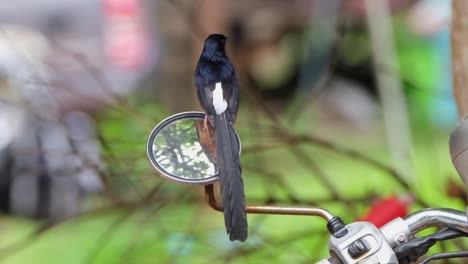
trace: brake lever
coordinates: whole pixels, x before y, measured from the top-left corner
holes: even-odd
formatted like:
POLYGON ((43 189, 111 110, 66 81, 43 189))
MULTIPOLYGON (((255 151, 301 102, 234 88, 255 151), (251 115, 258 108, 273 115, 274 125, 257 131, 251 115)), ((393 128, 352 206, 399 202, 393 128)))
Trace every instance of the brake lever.
POLYGON ((468 236, 467 234, 455 229, 445 228, 433 234, 423 237, 418 237, 396 247, 394 250, 400 264, 408 264, 416 261, 422 256, 426 254, 430 248, 438 242, 464 236, 468 236))

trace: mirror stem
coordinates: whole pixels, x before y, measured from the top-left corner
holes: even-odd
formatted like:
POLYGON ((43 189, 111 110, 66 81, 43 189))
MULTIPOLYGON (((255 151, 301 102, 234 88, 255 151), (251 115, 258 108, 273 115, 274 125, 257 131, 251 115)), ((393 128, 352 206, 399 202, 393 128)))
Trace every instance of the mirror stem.
POLYGON ((213 184, 207 184, 209 185, 205 185, 205 196, 206 200, 212 209, 216 210, 217 211, 223 212, 223 208, 221 204, 217 202, 214 193, 214 188, 213 184))
MULTIPOLYGON (((275 206, 265 206, 247 205, 246 208, 247 213, 256 214, 268 214, 291 215, 319 216, 329 222, 334 216, 330 212, 326 210, 321 208, 307 207, 297 207, 275 206)), ((216 200, 214 192, 214 188, 213 184, 205 185, 205 196, 208 203, 212 209, 222 212, 223 208, 221 204, 216 200)))

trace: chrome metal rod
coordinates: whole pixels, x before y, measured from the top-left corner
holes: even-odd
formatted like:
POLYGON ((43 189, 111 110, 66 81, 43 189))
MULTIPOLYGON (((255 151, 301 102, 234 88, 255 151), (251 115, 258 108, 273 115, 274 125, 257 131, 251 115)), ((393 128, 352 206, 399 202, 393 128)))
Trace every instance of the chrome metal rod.
MULTIPOLYGON (((325 209, 312 207, 300 207, 278 206, 267 206, 247 205, 246 208, 247 213, 256 214, 267 214, 290 215, 318 216, 320 216, 328 222, 334 217, 330 212, 325 209)), ((210 185, 205 185, 205 196, 208 203, 210 207, 217 211, 223 211, 223 207, 216 199, 214 193, 214 188, 212 184, 208 184, 210 185)))
POLYGON ((442 208, 429 208, 416 212, 405 217, 404 219, 413 235, 420 231, 430 227, 439 227, 443 226, 456 228, 463 232, 468 233, 468 224, 467 217, 465 213, 457 210, 442 208))

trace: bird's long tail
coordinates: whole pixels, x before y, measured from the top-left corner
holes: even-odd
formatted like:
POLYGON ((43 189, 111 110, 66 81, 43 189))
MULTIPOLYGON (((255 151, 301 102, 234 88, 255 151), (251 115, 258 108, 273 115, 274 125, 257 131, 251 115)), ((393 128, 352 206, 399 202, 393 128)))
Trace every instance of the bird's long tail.
POLYGON ((245 241, 248 235, 248 228, 246 212, 244 189, 239 152, 239 145, 232 124, 226 120, 224 112, 222 115, 215 115, 214 119, 216 150, 216 157, 221 189, 221 195, 224 213, 225 226, 228 234, 231 241, 237 240, 241 241, 245 241))

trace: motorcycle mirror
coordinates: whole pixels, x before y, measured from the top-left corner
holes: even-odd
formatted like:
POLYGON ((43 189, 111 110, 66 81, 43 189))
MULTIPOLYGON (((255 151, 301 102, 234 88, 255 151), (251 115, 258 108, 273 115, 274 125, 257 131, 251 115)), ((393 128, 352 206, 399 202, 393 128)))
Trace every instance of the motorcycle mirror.
MULTIPOLYGON (((218 176, 215 163, 214 144, 213 137, 208 137, 210 130, 203 128, 205 114, 201 112, 184 112, 170 116, 161 122, 154 128, 149 136, 147 144, 147 154, 150 161, 153 166, 160 175, 168 179, 179 183, 205 185, 210 184, 218 180, 218 176)), ((236 132, 236 134, 240 150, 240 139, 236 132)))
POLYGON ((450 136, 449 141, 449 146, 452 162, 463 182, 465 186, 465 190, 468 190, 468 144, 468 120, 464 118, 453 131, 450 136))
MULTIPOLYGON (((203 128, 205 114, 201 112, 183 112, 169 117, 164 120, 155 127, 149 136, 147 144, 147 154, 151 163, 161 176, 175 182, 190 184, 205 185, 205 196, 210 206, 214 209, 221 212, 223 211, 222 206, 216 199, 212 183, 218 180, 215 161, 213 153, 215 150, 214 140, 209 141, 205 135, 212 135, 212 130, 203 128)), ((246 213, 267 214, 296 215, 302 215, 319 216, 327 220, 330 232, 334 233, 339 232, 344 225, 341 219, 335 217, 325 209, 312 207, 263 206, 253 205, 246 205, 246 213)), ((238 135, 234 130, 239 146, 239 154, 241 154, 241 142, 238 135)))

